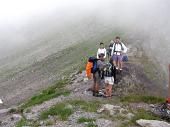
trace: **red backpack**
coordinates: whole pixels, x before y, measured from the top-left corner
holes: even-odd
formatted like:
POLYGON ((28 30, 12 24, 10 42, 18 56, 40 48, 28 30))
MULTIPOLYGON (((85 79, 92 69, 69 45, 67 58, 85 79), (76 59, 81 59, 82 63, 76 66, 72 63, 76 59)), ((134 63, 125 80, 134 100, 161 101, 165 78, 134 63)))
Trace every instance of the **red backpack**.
POLYGON ((170 98, 167 98, 166 101, 166 103, 170 104, 170 98))

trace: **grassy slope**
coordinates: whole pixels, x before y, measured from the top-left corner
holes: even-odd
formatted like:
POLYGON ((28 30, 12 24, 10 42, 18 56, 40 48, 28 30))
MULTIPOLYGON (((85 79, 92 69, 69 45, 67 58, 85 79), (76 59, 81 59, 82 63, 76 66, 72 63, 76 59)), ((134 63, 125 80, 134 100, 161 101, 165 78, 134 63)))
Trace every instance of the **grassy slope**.
MULTIPOLYGON (((76 70, 77 70, 81 71, 85 69, 85 65, 88 57, 94 55, 96 55, 96 51, 98 47, 98 43, 94 40, 92 38, 92 40, 77 44, 60 52, 56 54, 54 54, 48 57, 44 60, 35 64, 39 66, 38 67, 37 69, 42 68, 44 68, 51 73, 55 74, 56 76, 59 72, 60 74, 60 78, 64 75, 65 77, 69 77, 70 73, 76 70), (59 64, 53 68, 53 70, 51 66, 57 64, 59 64)), ((46 100, 48 100, 64 93, 53 92, 49 94, 48 92, 44 92, 40 92, 40 94, 36 95, 29 100, 23 107, 24 108, 37 104, 41 103, 46 100)), ((141 58, 143 59, 139 59, 138 63, 142 63, 144 70, 149 78, 153 80, 155 80, 151 78, 153 78, 155 74, 156 73, 152 71, 155 70, 155 66, 150 66, 151 62, 149 62, 148 58, 144 57, 141 58)), ((101 39, 107 44, 108 44, 111 38, 116 35, 120 35, 123 36, 123 34, 119 33, 113 33, 110 35, 108 35, 101 39)), ((47 88, 47 90, 45 91, 51 91, 49 90, 57 85, 54 85, 54 86, 47 88)), ((57 84, 56 81, 52 84, 57 84)), ((66 93, 69 91, 65 91, 66 93)))
MULTIPOLYGON (((97 41, 92 39, 93 40, 83 42, 83 43, 78 44, 64 50, 57 54, 55 54, 46 58, 46 60, 36 64, 40 64, 39 68, 44 67, 44 68, 48 68, 48 66, 49 62, 51 66, 51 64, 64 63, 59 65, 58 68, 54 68, 53 71, 56 74, 60 72, 61 68, 62 68, 61 76, 64 75, 67 77, 74 70, 83 70, 85 66, 84 66, 86 62, 88 57, 92 55, 95 55, 98 45, 97 41)), ((92 106, 91 103, 84 101, 74 100, 76 101, 62 103, 57 105, 46 111, 41 113, 41 118, 44 119, 48 117, 48 115, 59 115, 59 116, 62 120, 66 120, 67 119, 69 115, 73 113, 73 109, 71 109, 63 108, 70 104, 74 106, 80 106, 86 110, 86 111, 90 111, 94 112, 100 106, 101 102, 96 105, 94 105, 94 101, 92 106)), ((120 98, 119 103, 129 103, 138 102, 153 103, 157 103, 165 101, 161 98, 158 98, 150 96, 139 96, 133 95, 135 96, 129 96, 120 98)), ((144 118, 145 119, 160 119, 145 111, 141 109, 135 112, 135 117, 128 123, 125 124, 128 125, 134 125, 136 119, 144 118)), ((154 80, 155 71, 153 73, 153 69, 157 68, 155 66, 151 66, 150 63, 148 59, 143 58, 139 60, 139 63, 143 62, 144 66, 143 67, 145 72, 146 72, 148 77, 154 80)), ((111 40, 114 35, 114 34, 107 36, 105 38, 101 38, 107 43, 111 40)), ((96 121, 94 120, 81 118, 78 122, 87 121, 96 121)), ((31 107, 33 104, 37 104, 31 101, 26 103, 32 103, 31 107)), ((22 120, 21 122, 22 124, 26 121, 22 120)), ((37 95, 31 98, 38 97, 40 97, 37 95)), ((45 101, 41 98, 41 97, 38 99, 42 99, 42 102, 45 101)), ((27 104, 29 105, 25 107, 29 107, 31 105, 27 104)), ((50 97, 46 100, 51 99, 50 97)), ((106 103, 108 102, 104 102, 102 103, 106 103)), ((125 127, 125 125, 121 125, 123 126, 125 127)), ((43 95, 46 96, 46 94, 43 95)))

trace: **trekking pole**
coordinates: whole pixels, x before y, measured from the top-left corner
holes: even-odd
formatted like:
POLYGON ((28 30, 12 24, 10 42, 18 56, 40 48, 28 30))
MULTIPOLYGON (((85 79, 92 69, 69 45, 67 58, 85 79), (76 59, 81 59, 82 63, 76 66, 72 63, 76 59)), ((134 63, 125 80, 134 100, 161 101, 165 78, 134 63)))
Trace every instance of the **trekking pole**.
POLYGON ((169 92, 168 90, 169 94, 169 98, 170 96, 170 63, 169 66, 169 92))

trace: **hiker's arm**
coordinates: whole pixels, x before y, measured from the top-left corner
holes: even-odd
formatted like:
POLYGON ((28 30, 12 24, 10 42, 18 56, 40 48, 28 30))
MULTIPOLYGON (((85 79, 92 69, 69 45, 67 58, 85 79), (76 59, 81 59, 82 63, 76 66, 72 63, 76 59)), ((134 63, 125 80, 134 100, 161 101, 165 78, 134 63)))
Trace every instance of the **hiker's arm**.
POLYGON ((104 58, 106 58, 107 54, 106 48, 105 51, 104 58))
POLYGON ((99 53, 97 49, 97 59, 99 59, 99 53))
POLYGON ((114 43, 113 46, 111 50, 111 57, 113 55, 114 51, 114 43))
POLYGON ((123 50, 124 48, 123 53, 125 53, 127 52, 127 48, 122 42, 123 50))

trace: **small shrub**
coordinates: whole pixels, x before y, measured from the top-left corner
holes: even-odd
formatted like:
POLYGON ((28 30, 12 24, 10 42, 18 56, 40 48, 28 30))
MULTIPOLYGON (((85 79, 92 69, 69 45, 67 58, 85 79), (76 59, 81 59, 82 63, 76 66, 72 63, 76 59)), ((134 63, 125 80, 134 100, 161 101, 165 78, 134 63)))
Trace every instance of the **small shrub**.
POLYGON ((67 108, 65 103, 62 103, 58 104, 55 106, 51 108, 50 109, 43 112, 42 112, 40 117, 42 118, 40 119, 47 119, 49 115, 54 116, 55 115, 60 116, 58 117, 62 120, 67 120, 68 117, 73 113, 73 109, 71 108, 67 108))
POLYGON ((89 102, 82 100, 73 100, 75 101, 71 101, 70 103, 75 106, 77 106, 84 110, 88 112, 96 112, 97 110, 100 106, 100 102, 98 101, 87 101, 89 102))
POLYGON ((22 118, 16 125, 16 127, 19 127, 26 126, 27 122, 26 120, 22 118))
POLYGON ((130 96, 121 97, 120 101, 121 99, 121 102, 133 103, 138 102, 144 102, 149 104, 153 103, 152 104, 165 102, 165 99, 158 97, 153 96, 141 95, 128 95, 130 96))
POLYGON ((90 122, 97 121, 95 119, 82 117, 80 118, 79 118, 77 122, 79 123, 90 122))

